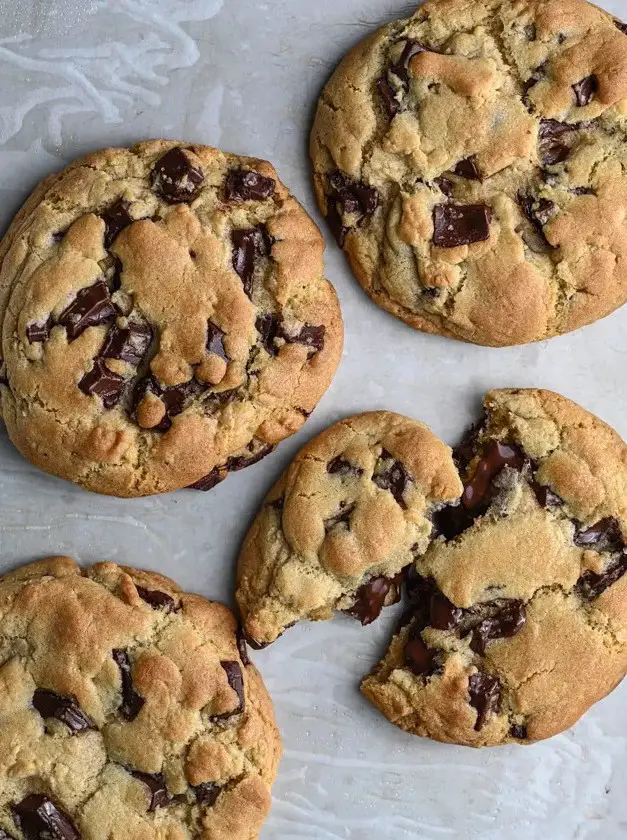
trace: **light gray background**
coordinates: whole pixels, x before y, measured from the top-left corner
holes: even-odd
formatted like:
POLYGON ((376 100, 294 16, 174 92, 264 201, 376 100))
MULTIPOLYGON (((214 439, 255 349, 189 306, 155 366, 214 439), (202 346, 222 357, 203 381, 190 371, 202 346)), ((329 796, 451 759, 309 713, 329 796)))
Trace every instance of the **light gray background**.
MULTIPOLYGON (((317 219, 310 184, 306 146, 313 105, 322 85, 341 55, 382 21, 407 14, 412 7, 393 0, 79 0, 0 0, 0 224, 2 229, 39 178, 88 150, 150 137, 182 138, 272 159, 283 178, 317 219)), ((348 618, 294 628, 272 648, 255 656, 273 696, 285 746, 272 814, 261 836, 266 840, 396 840, 503 839, 618 840, 627 832, 627 685, 596 707, 569 733, 532 748, 505 748, 476 752, 415 739, 391 727, 360 697, 356 686, 386 645, 394 618, 389 615, 366 630, 348 618)), ((483 390, 500 386, 541 386, 562 392, 601 416, 626 437, 627 307, 600 323, 549 343, 495 351, 418 334, 373 306, 353 281, 337 248, 329 241, 326 269, 340 296, 346 323, 346 349, 334 384, 304 429, 272 456, 206 495, 187 491, 147 500, 125 501, 98 497, 36 471, 14 451, 0 429, 0 561, 4 569, 50 553, 67 553, 86 563, 106 558, 171 574, 185 587, 216 599, 231 601, 233 569, 239 543, 262 496, 299 447, 322 428, 350 413, 384 407, 423 419, 451 443, 475 417, 483 390)), ((612 0, 605 7, 627 19, 627 0, 612 0)))

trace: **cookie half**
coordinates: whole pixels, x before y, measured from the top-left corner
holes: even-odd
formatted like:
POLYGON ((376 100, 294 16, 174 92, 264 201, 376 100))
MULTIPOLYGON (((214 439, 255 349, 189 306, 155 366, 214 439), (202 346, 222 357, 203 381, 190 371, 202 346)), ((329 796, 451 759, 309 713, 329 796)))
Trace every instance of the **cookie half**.
POLYGON ((375 302, 417 329, 483 345, 502 346, 527 343, 564 333, 602 318, 627 301, 627 145, 623 128, 627 104, 627 26, 584 0, 430 0, 410 18, 385 26, 346 56, 322 93, 310 143, 319 205, 362 286, 375 302))
POLYGON ((317 228, 267 162, 227 154, 209 147, 154 141, 126 149, 107 149, 84 158, 43 182, 19 213, 0 247, 0 321, 2 328, 0 387, 2 415, 13 443, 37 466, 95 491, 120 496, 137 496, 169 491, 193 484, 208 490, 229 473, 255 462, 303 424, 331 381, 341 355, 343 327, 335 291, 323 277, 323 240, 317 228))
POLYGON ((277 639, 288 626, 301 619, 328 620, 336 610, 345 610, 366 624, 376 619, 384 605, 395 602, 400 596, 402 572, 429 545, 434 512, 460 498, 461 484, 449 449, 421 423, 391 412, 373 412, 350 418, 326 430, 303 449, 269 493, 244 542, 239 561, 237 599, 246 635, 253 646, 265 646, 277 639))
POLYGON ((627 668, 627 446, 614 431, 590 413, 555 393, 535 390, 500 390, 487 394, 485 419, 455 453, 465 485, 460 505, 441 510, 434 519, 437 537, 425 554, 417 559, 408 583, 411 605, 383 661, 363 683, 362 691, 390 721, 409 732, 447 742, 476 746, 534 742, 564 731, 622 680, 627 668))
POLYGON ((270 808, 270 791, 282 749, 269 696, 237 635, 237 623, 228 608, 184 592, 163 576, 104 563, 82 571, 71 559, 59 557, 29 565, 0 579, 0 643, 3 649, 0 700, 0 777, 0 837, 17 840, 50 837, 66 840, 112 840, 198 837, 207 840, 254 840, 270 808))

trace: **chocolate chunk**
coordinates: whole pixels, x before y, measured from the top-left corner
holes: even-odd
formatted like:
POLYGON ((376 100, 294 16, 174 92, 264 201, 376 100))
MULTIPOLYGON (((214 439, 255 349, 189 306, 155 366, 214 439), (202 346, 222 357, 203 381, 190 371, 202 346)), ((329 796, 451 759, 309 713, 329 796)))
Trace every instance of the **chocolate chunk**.
POLYGON ((394 89, 389 82, 386 76, 382 76, 377 82, 377 89, 381 98, 384 107, 389 119, 392 120, 397 113, 400 107, 400 104, 397 98, 394 89))
POLYGON ((157 161, 152 171, 152 183, 153 191, 169 204, 173 204, 193 201, 199 193, 204 180, 203 172, 193 165, 190 160, 181 148, 177 147, 170 150, 157 161))
POLYGON ((399 602, 401 595, 401 584, 403 576, 403 571, 392 578, 381 576, 376 577, 364 584, 356 591, 354 603, 346 612, 360 621, 363 626, 367 626, 376 620, 384 607, 399 602))
POLYGON ((459 162, 452 170, 455 175, 470 180, 481 180, 481 175, 478 168, 475 157, 470 157, 459 162))
POLYGON ((580 578, 576 585, 576 589, 580 596, 590 600, 597 598, 607 589, 623 577, 627 570, 627 552, 623 552, 618 559, 611 562, 607 569, 603 572, 599 574, 589 571, 585 572, 580 578))
POLYGON ((465 611, 451 603, 442 593, 436 592, 431 596, 430 607, 430 617, 429 615, 430 626, 440 630, 454 631, 458 628, 463 618, 465 611))
POLYGON ((173 797, 168 791, 165 777, 163 773, 148 774, 139 771, 131 770, 130 772, 132 776, 140 781, 147 787, 150 794, 150 803, 148 809, 149 812, 153 812, 159 808, 167 806, 172 801, 173 797))
POLYGON ((117 291, 121 288, 121 277, 123 269, 123 265, 120 259, 114 256, 113 259, 113 270, 109 280, 110 287, 114 292, 117 291))
POLYGON ((327 473, 334 475, 338 475, 341 477, 353 476, 358 477, 363 474, 363 469, 353 465, 341 456, 337 456, 328 463, 327 468, 327 473))
POLYGON ((225 188, 226 200, 231 202, 262 201, 270 197, 274 194, 276 183, 272 178, 265 177, 256 172, 237 169, 231 169, 227 176, 225 188))
POLYGON ((575 94, 576 104, 580 107, 587 106, 590 102, 594 100, 599 89, 598 79, 595 75, 591 75, 572 86, 575 94))
POLYGON ((187 489, 194 489, 202 491, 208 491, 224 480, 229 472, 237 472, 260 461, 274 450, 275 446, 271 444, 266 444, 254 438, 247 447, 251 455, 246 454, 233 456, 227 459, 226 464, 214 467, 211 472, 193 484, 187 489))
POLYGON ((223 338, 225 333, 211 321, 208 321, 208 329, 206 346, 209 353, 213 353, 226 361, 230 361, 224 349, 223 338))
POLYGON ((499 705, 501 693, 501 685, 499 679, 486 673, 479 672, 469 677, 469 685, 470 705, 477 710, 477 719, 474 727, 475 731, 480 731, 483 727, 487 719, 492 713, 497 711, 499 705))
POLYGON ((134 720, 141 710, 145 702, 144 698, 136 692, 133 684, 130 661, 127 651, 120 649, 113 649, 112 654, 113 658, 119 668, 121 677, 122 699, 120 707, 120 711, 125 718, 130 721, 134 720))
POLYGON ((244 666, 247 666, 251 664, 248 654, 247 649, 246 643, 246 639, 242 626, 238 625, 236 636, 236 642, 240 658, 244 666))
POLYGON ((547 486, 538 484, 534 481, 531 485, 533 491, 540 506, 546 508, 555 507, 563 504, 563 500, 547 486))
POLYGON ((443 176, 439 176, 441 177, 435 178, 433 182, 444 195, 448 198, 452 196, 454 189, 454 184, 450 180, 443 176))
POLYGON ((272 248, 272 241, 264 225, 260 225, 248 229, 234 230, 232 234, 233 256, 232 260, 234 269, 241 279, 246 295, 252 300, 254 272, 256 263, 259 258, 269 256, 272 248))
POLYGON ((614 21, 616 26, 623 34, 627 35, 627 24, 617 19, 614 21))
POLYGON ((325 326, 317 326, 305 324, 296 335, 291 335, 282 330, 281 335, 287 343, 300 343, 310 348, 309 358, 319 352, 324 348, 325 326))
POLYGON ((338 512, 324 521, 325 531, 328 532, 340 524, 350 525, 350 518, 356 506, 355 503, 351 504, 347 504, 344 500, 340 504, 340 508, 338 512))
POLYGON ((176 386, 161 386, 153 375, 149 375, 138 382, 134 390, 132 403, 133 407, 132 416, 135 418, 137 408, 147 393, 152 393, 160 399, 165 406, 166 412, 162 421, 151 430, 163 432, 167 431, 172 425, 172 418, 182 413, 190 399, 200 394, 206 388, 203 384, 194 379, 176 386))
POLYGON ((126 329, 115 325, 110 329, 100 352, 102 358, 122 360, 133 366, 138 366, 144 358, 151 344, 153 335, 151 327, 146 322, 130 322, 126 329))
POLYGON ((479 444, 479 440, 484 431, 485 421, 485 417, 482 420, 475 424, 468 430, 460 443, 453 449, 453 457, 455 461, 460 467, 465 468, 476 455, 479 444))
POLYGON ((543 228, 559 211, 555 203, 545 198, 540 199, 536 199, 532 196, 524 193, 518 193, 518 201, 524 213, 548 247, 552 247, 546 238, 543 228))
POLYGON ((484 204, 466 205, 457 205, 449 203, 437 205, 434 209, 433 219, 434 223, 433 243, 437 246, 445 248, 450 248, 482 241, 489 239, 492 214, 491 208, 484 204))
POLYGON ((409 65, 412 58, 419 53, 431 50, 413 39, 408 39, 405 44, 404 48, 399 59, 390 69, 400 80, 405 91, 408 91, 410 80, 409 65))
POLYGON ((562 162, 569 156, 571 149, 570 145, 567 141, 571 138, 575 130, 575 126, 550 119, 544 119, 540 121, 539 136, 539 153, 541 161, 545 166, 555 165, 562 162))
POLYGON ((227 476, 227 470, 223 467, 216 467, 208 474, 192 484, 187 488, 205 492, 212 489, 224 480, 227 476))
POLYGON ((446 540, 451 540, 458 536, 470 527, 474 522, 476 517, 468 511, 461 505, 456 506, 448 506, 438 511, 434 512, 432 516, 433 526, 432 539, 442 535, 446 540))
POLYGON ((219 720, 226 719, 243 712, 245 708, 245 695, 243 675, 240 664, 235 661, 221 661, 220 664, 226 674, 229 686, 237 695, 239 702, 235 710, 219 715, 213 717, 212 720, 219 720))
POLYGON ((344 225, 343 215, 353 215, 357 217, 356 224, 361 225, 374 214, 380 203, 379 193, 376 189, 362 182, 352 181, 341 172, 335 171, 329 175, 329 182, 330 190, 328 199, 327 218, 338 243, 343 248, 346 235, 352 227, 344 225))
POLYGON ((526 612, 524 604, 520 601, 514 600, 509 600, 493 615, 483 620, 474 630, 471 646, 474 651, 480 654, 484 654, 488 643, 496 639, 512 637, 522 630, 526 622, 526 612))
POLYGON ((16 823, 28 840, 81 840, 81 836, 68 815, 42 794, 30 794, 20 802, 13 805, 12 809, 16 823))
POLYGON ((422 297, 427 299, 434 300, 440 297, 442 293, 440 288, 433 287, 425 287, 421 292, 422 297))
POLYGON ((101 217, 105 223, 104 243, 104 247, 108 249, 121 231, 133 223, 133 219, 129 212, 130 202, 120 199, 101 215, 101 217))
POLYGON ((397 502, 402 509, 407 509, 407 505, 403 497, 406 489, 411 480, 402 463, 394 458, 387 450, 383 449, 381 455, 379 464, 372 480, 376 485, 382 489, 390 491, 397 502))
POLYGON ((56 718, 67 726, 73 735, 93 728, 93 724, 81 709, 74 697, 64 697, 44 689, 36 689, 33 696, 33 705, 43 719, 56 718))
POLYGON ((535 41, 537 38, 537 30, 536 25, 532 23, 525 26, 524 30, 525 36, 529 41, 535 41))
POLYGON ((263 346, 270 355, 276 355, 277 351, 274 343, 280 332, 282 321, 282 317, 270 314, 264 314, 257 317, 255 325, 260 336, 260 340, 263 346))
POLYGON ((467 510, 471 510, 475 508, 486 498, 493 480, 500 471, 506 466, 521 470, 525 462, 525 457, 523 453, 517 446, 491 439, 484 448, 481 459, 477 464, 471 479, 465 486, 462 498, 462 503, 467 510))
POLYGON ((569 192, 573 194, 578 196, 589 195, 596 195, 596 190, 592 187, 581 186, 570 189, 569 188, 569 192))
POLYGON ((155 609, 164 609, 166 613, 176 612, 177 608, 175 600, 168 594, 158 590, 150 590, 142 587, 136 584, 136 590, 141 599, 155 609))
POLYGON ((92 369, 83 376, 78 383, 79 389, 88 396, 98 396, 106 409, 111 409, 119 402, 126 386, 126 380, 120 375, 109 370, 103 359, 98 358, 94 360, 92 369))
POLYGON ((33 322, 26 327, 26 337, 30 343, 43 343, 49 339, 51 330, 54 325, 54 321, 51 314, 45 322, 33 322))
MULTIPOLYGON (((430 600, 436 589, 433 579, 421 577, 414 566, 410 566, 405 576, 405 582, 407 597, 416 604, 423 603, 430 605, 430 600)), ((417 551, 419 546, 414 546, 412 550, 417 551)))
POLYGON ((117 312, 110 299, 109 289, 104 281, 100 280, 93 285, 79 290, 74 300, 64 311, 58 319, 58 323, 66 328, 69 342, 73 341, 81 335, 87 328, 110 322, 116 318, 117 312))
POLYGON ((9 386, 9 383, 6 374, 6 370, 4 361, 0 356, 0 385, 9 386))
POLYGON ((217 800, 223 788, 218 784, 211 782, 207 782, 193 787, 197 802, 206 807, 212 807, 217 800))
POLYGON ((350 227, 344 225, 341 215, 336 204, 331 201, 329 201, 327 205, 327 211, 326 220, 336 241, 340 248, 343 248, 345 243, 347 234, 350 232, 350 227))
POLYGON ((416 676, 427 676, 433 673, 436 669, 435 656, 435 652, 429 649, 418 631, 418 627, 412 627, 409 633, 409 637, 404 649, 405 664, 416 676))
POLYGON ((621 551, 625 545, 619 523, 616 519, 609 517, 601 520, 592 526, 586 529, 579 528, 575 530, 574 541, 577 546, 584 548, 589 548, 598 552, 615 551, 621 551))
POLYGON ((528 79, 524 82, 523 89, 523 97, 525 100, 529 91, 540 81, 546 78, 548 69, 548 62, 545 62, 536 68, 528 79))
POLYGON ((510 729, 509 735, 513 738, 519 740, 527 740, 527 727, 522 724, 513 724, 510 729))

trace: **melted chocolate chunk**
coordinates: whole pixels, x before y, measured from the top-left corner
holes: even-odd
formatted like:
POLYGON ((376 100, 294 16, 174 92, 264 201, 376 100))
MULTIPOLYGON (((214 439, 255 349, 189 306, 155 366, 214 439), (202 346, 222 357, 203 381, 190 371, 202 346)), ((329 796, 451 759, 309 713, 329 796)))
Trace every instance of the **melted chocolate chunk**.
POLYGON ((362 224, 374 214, 379 205, 380 199, 378 191, 365 183, 352 181, 341 172, 337 171, 329 175, 329 181, 330 191, 328 199, 327 219, 339 245, 343 247, 346 235, 352 227, 344 225, 342 215, 357 215, 357 225, 362 224))
POLYGON ((282 332, 282 336, 287 343, 300 343, 310 348, 309 359, 318 352, 322 351, 324 347, 325 328, 323 325, 317 326, 305 324, 296 335, 292 335, 282 332))
POLYGON ((105 249, 109 249, 120 232, 133 223, 133 219, 129 212, 130 202, 120 199, 101 215, 101 217, 105 223, 104 244, 105 249))
POLYGON ((16 823, 28 840, 81 840, 81 836, 68 815, 42 794, 30 794, 20 802, 12 806, 12 809, 16 823))
POLYGON ((353 465, 341 456, 337 456, 328 463, 327 468, 327 473, 334 475, 338 475, 341 477, 353 476, 358 477, 363 474, 363 469, 353 465))
POLYGON ((481 180, 481 175, 474 157, 470 157, 459 162, 452 170, 454 174, 469 180, 481 180))
POLYGON ((406 489, 411 480, 402 463, 394 458, 387 450, 383 449, 378 467, 372 479, 375 484, 382 489, 390 491, 397 502, 402 509, 407 509, 407 505, 403 497, 406 489))
POLYGON ((627 552, 623 552, 621 556, 612 562, 605 571, 599 574, 589 571, 586 572, 582 575, 577 583, 576 588, 581 597, 592 600, 598 597, 607 589, 623 577, 627 571, 627 552))
POLYGON ((593 549, 598 552, 617 551, 622 550, 625 545, 619 523, 616 519, 608 517, 585 529, 578 528, 575 532, 574 539, 575 544, 580 547, 593 549))
POLYGON ((217 800, 223 788, 214 782, 207 782, 193 787, 196 799, 198 803, 206 807, 212 807, 217 800))
POLYGON ((325 531, 327 533, 340 524, 345 524, 350 527, 350 518, 355 508, 356 504, 348 504, 343 500, 340 504, 340 508, 339 512, 324 521, 325 531))
POLYGON ((462 497, 462 504, 468 511, 477 507, 486 499, 493 480, 504 467, 508 466, 521 471, 526 460, 523 452, 516 446, 491 439, 484 448, 481 459, 477 464, 471 479, 466 483, 462 497))
POLYGON ((120 649, 113 649, 112 654, 113 658, 119 668, 121 677, 122 701, 120 707, 120 712, 127 720, 131 721, 135 719, 141 710, 145 702, 144 698, 136 692, 133 684, 130 661, 127 651, 120 649))
POLYGON ((54 321, 51 314, 45 322, 34 322, 26 326, 26 337, 30 343, 43 343, 49 339, 51 330, 54 325, 54 321))
POLYGON ((485 417, 482 420, 475 424, 469 429, 460 443, 453 449, 453 456, 455 463, 462 467, 466 467, 475 456, 479 443, 479 439, 484 430, 485 422, 485 417))
POLYGON ((484 204, 466 205, 455 205, 450 203, 437 205, 434 209, 433 217, 434 227, 433 243, 437 246, 445 248, 451 248, 470 244, 489 239, 492 214, 491 208, 484 204))
POLYGON ((435 659, 435 652, 429 649, 420 634, 418 626, 413 626, 409 632, 409 636, 404 649, 405 664, 416 676, 429 676, 437 670, 435 659))
POLYGON ((403 51, 398 61, 390 67, 391 71, 401 80, 405 92, 409 88, 410 78, 409 65, 412 58, 419 53, 427 51, 433 51, 414 40, 408 39, 405 44, 403 51))
POLYGON ((627 35, 627 24, 617 19, 614 21, 616 26, 623 34, 627 35))
POLYGON ((575 130, 576 126, 571 125, 550 119, 541 120, 539 132, 539 150, 541 162, 546 166, 554 165, 562 162, 569 156, 571 149, 569 141, 572 137, 575 130))
POLYGON ((260 336, 260 340, 269 355, 276 355, 277 349, 274 342, 279 335, 281 329, 282 317, 270 314, 264 314, 257 317, 255 326, 260 336))
POLYGON ((148 809, 149 812, 153 812, 159 808, 167 806, 172 801, 173 797, 168 791, 165 777, 163 773, 148 774, 139 771, 131 770, 130 772, 133 777, 137 779, 145 785, 150 793, 150 803, 148 809))
POLYGON ((251 664, 247 651, 246 638, 242 626, 238 625, 236 636, 236 642, 240 658, 244 666, 247 666, 251 664))
POLYGON ((64 311, 58 319, 58 323, 66 328, 69 342, 73 341, 77 338, 89 327, 111 322, 118 315, 110 299, 109 290, 105 282, 100 280, 90 287, 81 289, 77 294, 74 300, 64 311))
POLYGON ((163 432, 167 431, 172 425, 172 418, 182 413, 188 401, 202 392, 206 386, 194 379, 176 386, 161 386, 153 375, 149 375, 144 379, 138 382, 134 390, 132 404, 133 402, 133 417, 137 408, 147 393, 151 393, 158 397, 165 406, 166 412, 162 421, 151 430, 163 432))
POLYGON ((177 147, 170 150, 157 161, 152 171, 152 183, 153 191, 167 203, 172 204, 194 201, 199 192, 204 180, 203 172, 193 165, 190 160, 181 148, 177 147))
POLYGON ((461 504, 457 506, 449 506, 435 512, 432 517, 433 523, 433 530, 432 539, 442 535, 447 541, 453 539, 458 536, 470 527, 473 523, 476 517, 465 509, 461 504))
POLYGON ((477 719, 474 727, 475 731, 480 731, 483 727, 488 717, 494 712, 498 710, 501 693, 501 685, 499 679, 484 672, 479 672, 469 677, 469 685, 470 705, 477 710, 477 719))
POLYGON ((554 202, 543 198, 538 200, 532 196, 524 193, 518 193, 518 202, 526 216, 548 247, 552 247, 546 238, 543 227, 546 224, 556 215, 557 207, 554 202))
POLYGON ((575 95, 576 103, 579 107, 587 106, 590 102, 594 100, 599 89, 598 79, 595 75, 591 75, 572 86, 575 95))
POLYGON ((474 630, 471 646, 476 653, 484 654, 488 643, 496 639, 512 637, 522 630, 526 622, 526 612, 524 604, 520 601, 514 600, 509 600, 493 615, 483 620, 474 630))
POLYGON ((451 603, 442 593, 436 592, 431 596, 430 605, 429 620, 430 626, 440 630, 454 631, 458 628, 464 616, 465 611, 451 603))
POLYGON ((227 472, 225 468, 216 467, 208 474, 192 484, 187 488, 205 492, 212 489, 224 480, 227 476, 227 472))
POLYGON ((150 590, 142 587, 136 584, 136 590, 141 599, 155 609, 164 609, 166 613, 169 613, 177 611, 176 601, 168 594, 158 590, 150 590))
POLYGON ((126 380, 120 375, 109 370, 103 359, 98 358, 94 360, 92 369, 83 376, 78 383, 79 389, 88 396, 94 395, 100 398, 105 409, 111 409, 120 401, 126 385, 126 380))
POLYGON ((272 241, 264 225, 259 225, 250 229, 234 230, 232 234, 233 256, 232 260, 234 269, 241 279, 246 295, 252 299, 254 273, 257 259, 270 256, 272 245, 272 241))
POLYGON ((546 508, 555 507, 563 504, 563 500, 548 487, 544 485, 539 485, 534 480, 531 484, 532 489, 540 506, 546 508))
POLYGON ((229 358, 224 350, 223 338, 225 334, 219 327, 210 321, 208 321, 208 328, 206 347, 208 352, 212 353, 229 362, 229 358))
POLYGON ((229 472, 234 472, 239 471, 260 461, 274 450, 274 445, 270 444, 263 444, 259 441, 253 440, 248 446, 251 455, 240 455, 230 457, 224 465, 217 466, 208 474, 193 484, 189 485, 189 489, 194 489, 202 491, 207 491, 213 488, 224 480, 229 472))
POLYGON ((100 353, 101 358, 115 359, 123 361, 134 366, 138 366, 144 358, 151 344, 153 335, 152 329, 147 323, 131 322, 125 329, 115 325, 110 329, 100 353))
POLYGON ((377 81, 376 85, 384 107, 389 119, 391 121, 398 112, 400 105, 394 89, 385 75, 377 81))
POLYGON ((362 626, 367 626, 378 618, 384 606, 399 602, 401 595, 401 584, 403 576, 403 571, 392 578, 382 576, 376 577, 364 584, 356 591, 354 603, 346 612, 361 622, 362 626))
POLYGON ((36 689, 33 696, 33 705, 43 719, 56 718, 67 726, 73 735, 93 728, 93 724, 81 709, 75 698, 61 696, 44 689, 36 689))
POLYGON ((510 729, 509 735, 513 738, 519 740, 527 740, 527 727, 522 724, 513 724, 510 729))
POLYGON ((259 201, 266 200, 274 194, 276 183, 272 178, 265 177, 256 172, 237 169, 231 169, 227 176, 225 187, 226 200, 230 202, 259 201))
POLYGON ((221 661, 220 664, 226 674, 229 686, 237 695, 239 703, 236 709, 221 715, 216 716, 211 719, 226 719, 243 712, 245 708, 245 695, 243 675, 240 664, 235 661, 221 661))
POLYGON ((444 195, 448 198, 452 197, 454 189, 454 184, 450 180, 443 176, 439 176, 441 177, 435 178, 433 182, 444 195))

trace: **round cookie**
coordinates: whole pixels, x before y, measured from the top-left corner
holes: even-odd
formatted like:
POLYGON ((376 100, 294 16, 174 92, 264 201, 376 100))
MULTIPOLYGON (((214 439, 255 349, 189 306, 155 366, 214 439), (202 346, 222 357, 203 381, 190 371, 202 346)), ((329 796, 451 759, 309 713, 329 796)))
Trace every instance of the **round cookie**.
POLYGON ((455 453, 465 484, 460 505, 440 511, 435 518, 436 539, 425 554, 418 558, 408 584, 411 605, 382 663, 362 683, 362 691, 390 721, 409 732, 447 742, 476 746, 535 742, 565 730, 624 678, 627 662, 627 446, 612 429, 580 407, 553 392, 531 390, 499 390, 486 395, 484 421, 455 453))
POLYGON ((344 59, 322 93, 310 143, 318 202, 361 285, 376 303, 417 329, 483 345, 500 346, 522 344, 565 333, 606 316, 627 301, 627 146, 624 123, 627 112, 627 25, 582 0, 430 0, 409 18, 384 27, 358 46, 344 59))
POLYGON ((343 331, 337 296, 323 276, 323 239, 312 221, 265 161, 234 156, 208 147, 153 140, 128 149, 108 149, 94 153, 44 181, 18 215, 0 247, 1 411, 12 441, 36 466, 98 492, 126 497, 165 492, 194 484, 208 490, 229 473, 254 463, 302 425, 330 383, 341 355, 343 331))
POLYGON ((321 620, 330 618, 335 610, 344 610, 367 624, 375 620, 383 607, 400 598, 401 571, 428 547, 434 511, 458 499, 462 489, 449 448, 435 437, 424 424, 390 412, 373 412, 350 418, 327 429, 301 451, 269 493, 246 538, 239 558, 237 598, 246 637, 254 647, 262 647, 274 641, 290 625, 302 618, 321 620))
POLYGON ((257 671, 249 662, 232 613, 222 605, 182 592, 170 579, 104 562, 82 571, 71 559, 59 557, 29 565, 0 579, 0 643, 2 650, 0 705, 0 838, 35 840, 52 837, 67 840, 179 840, 193 836, 207 840, 254 840, 270 807, 270 791, 282 750, 271 703, 257 671))

